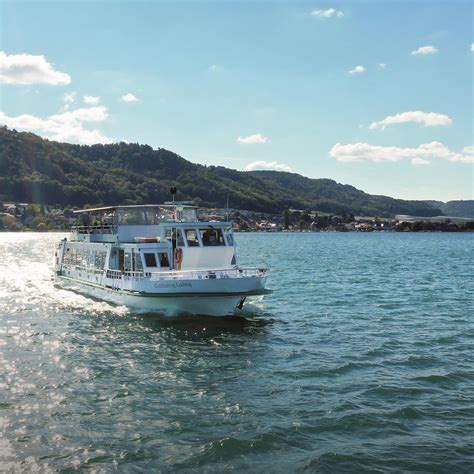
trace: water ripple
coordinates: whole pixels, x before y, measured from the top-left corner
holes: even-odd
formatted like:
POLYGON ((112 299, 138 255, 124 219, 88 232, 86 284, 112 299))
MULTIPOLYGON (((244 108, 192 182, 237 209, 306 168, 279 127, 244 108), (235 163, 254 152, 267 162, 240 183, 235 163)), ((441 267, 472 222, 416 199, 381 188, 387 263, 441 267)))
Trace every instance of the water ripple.
POLYGON ((273 270, 269 282, 275 293, 246 307, 234 318, 166 317, 154 314, 136 314, 127 309, 54 288, 50 276, 51 247, 60 234, 0 234, 0 391, 0 471, 19 472, 91 471, 96 472, 195 471, 344 472, 471 472, 474 465, 474 389, 472 236, 468 234, 315 234, 237 235, 242 263, 253 264, 256 255, 273 270))

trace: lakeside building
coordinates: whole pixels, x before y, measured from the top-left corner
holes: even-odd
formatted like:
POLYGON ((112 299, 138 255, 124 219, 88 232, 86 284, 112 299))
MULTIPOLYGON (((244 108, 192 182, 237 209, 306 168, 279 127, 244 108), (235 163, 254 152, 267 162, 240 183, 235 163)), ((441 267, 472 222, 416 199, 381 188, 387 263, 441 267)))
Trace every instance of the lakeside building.
MULTIPOLYGON (((412 231, 453 231, 474 230, 474 218, 469 218, 445 216, 427 217, 404 215, 397 215, 393 218, 372 216, 336 215, 304 210, 290 210, 280 214, 263 213, 250 210, 214 208, 200 208, 199 213, 209 222, 231 221, 235 232, 277 232, 281 231, 292 232, 335 232, 412 231)), ((37 230, 41 231, 54 230, 66 230, 77 221, 71 208, 62 208, 56 205, 41 205, 30 203, 17 203, 7 202, 0 205, 0 230, 7 231, 37 230)))

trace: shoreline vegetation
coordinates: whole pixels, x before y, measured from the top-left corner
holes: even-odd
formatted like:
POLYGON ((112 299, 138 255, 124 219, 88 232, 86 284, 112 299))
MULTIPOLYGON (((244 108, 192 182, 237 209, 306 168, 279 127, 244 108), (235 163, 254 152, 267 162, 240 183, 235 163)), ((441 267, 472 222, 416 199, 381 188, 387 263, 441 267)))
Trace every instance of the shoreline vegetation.
MULTIPOLYGON (((265 213, 243 210, 215 208, 199 208, 199 215, 203 220, 230 221, 235 232, 382 232, 469 232, 474 231, 474 218, 446 217, 448 216, 421 217, 405 215, 398 215, 392 218, 376 216, 356 216, 344 213, 341 215, 303 210, 287 209, 281 214, 265 213)), ((28 203, 13 203, 0 203, 0 231, 7 232, 68 232, 73 225, 81 224, 80 218, 73 211, 77 209, 72 207, 50 206, 28 203)), ((86 209, 94 206, 86 205, 86 209)))

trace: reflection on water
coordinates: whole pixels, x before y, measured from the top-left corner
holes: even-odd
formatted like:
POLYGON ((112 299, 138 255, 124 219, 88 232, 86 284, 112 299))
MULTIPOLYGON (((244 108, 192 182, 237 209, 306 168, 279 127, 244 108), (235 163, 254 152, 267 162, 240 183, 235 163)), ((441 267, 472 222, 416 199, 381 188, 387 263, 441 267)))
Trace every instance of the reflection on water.
POLYGON ((240 316, 226 317, 220 318, 216 317, 198 316, 184 316, 170 317, 158 315, 154 313, 134 315, 135 320, 141 323, 145 327, 157 332, 165 330, 173 332, 178 338, 179 335, 201 337, 205 339, 227 334, 244 334, 251 335, 265 329, 265 327, 274 323, 273 319, 262 317, 256 318, 254 314, 253 320, 240 316))
POLYGON ((67 323, 68 333, 75 342, 81 341, 81 345, 91 343, 99 339, 103 342, 111 342, 112 338, 119 340, 121 344, 133 344, 137 343, 150 344, 165 342, 172 345, 175 352, 179 352, 181 346, 177 343, 185 341, 194 341, 206 345, 217 340, 230 343, 236 340, 235 336, 255 337, 259 338, 265 336, 268 330, 277 321, 268 315, 253 316, 252 319, 239 316, 228 317, 186 316, 168 316, 157 313, 134 313, 121 307, 114 308, 100 307, 94 306, 94 311, 78 311, 73 307, 68 307, 73 313, 67 323))

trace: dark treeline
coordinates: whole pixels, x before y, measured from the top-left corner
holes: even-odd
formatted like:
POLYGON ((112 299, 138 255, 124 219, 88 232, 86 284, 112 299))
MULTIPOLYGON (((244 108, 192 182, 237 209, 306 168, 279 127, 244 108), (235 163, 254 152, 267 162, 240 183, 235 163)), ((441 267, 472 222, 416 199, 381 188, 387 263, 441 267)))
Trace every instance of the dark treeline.
POLYGON ((461 223, 450 222, 448 219, 446 222, 427 222, 423 221, 407 222, 403 222, 399 224, 396 228, 397 231, 426 232, 446 232, 469 231, 474 231, 474 221, 469 221, 461 223))
POLYGON ((430 216, 441 214, 441 210, 420 201, 408 201, 367 194, 351 186, 339 184, 329 179, 310 179, 293 173, 266 171, 242 172, 221 167, 207 166, 192 163, 170 151, 163 149, 154 150, 147 145, 121 143, 105 145, 82 146, 49 141, 31 133, 19 132, 2 127, 0 131, 0 200, 44 204, 55 204, 69 206, 157 203, 169 200, 168 190, 171 184, 178 186, 177 200, 193 200, 197 205, 205 207, 224 207, 228 197, 231 208, 280 213, 286 208, 304 209, 341 214, 388 216, 403 214, 430 216))

